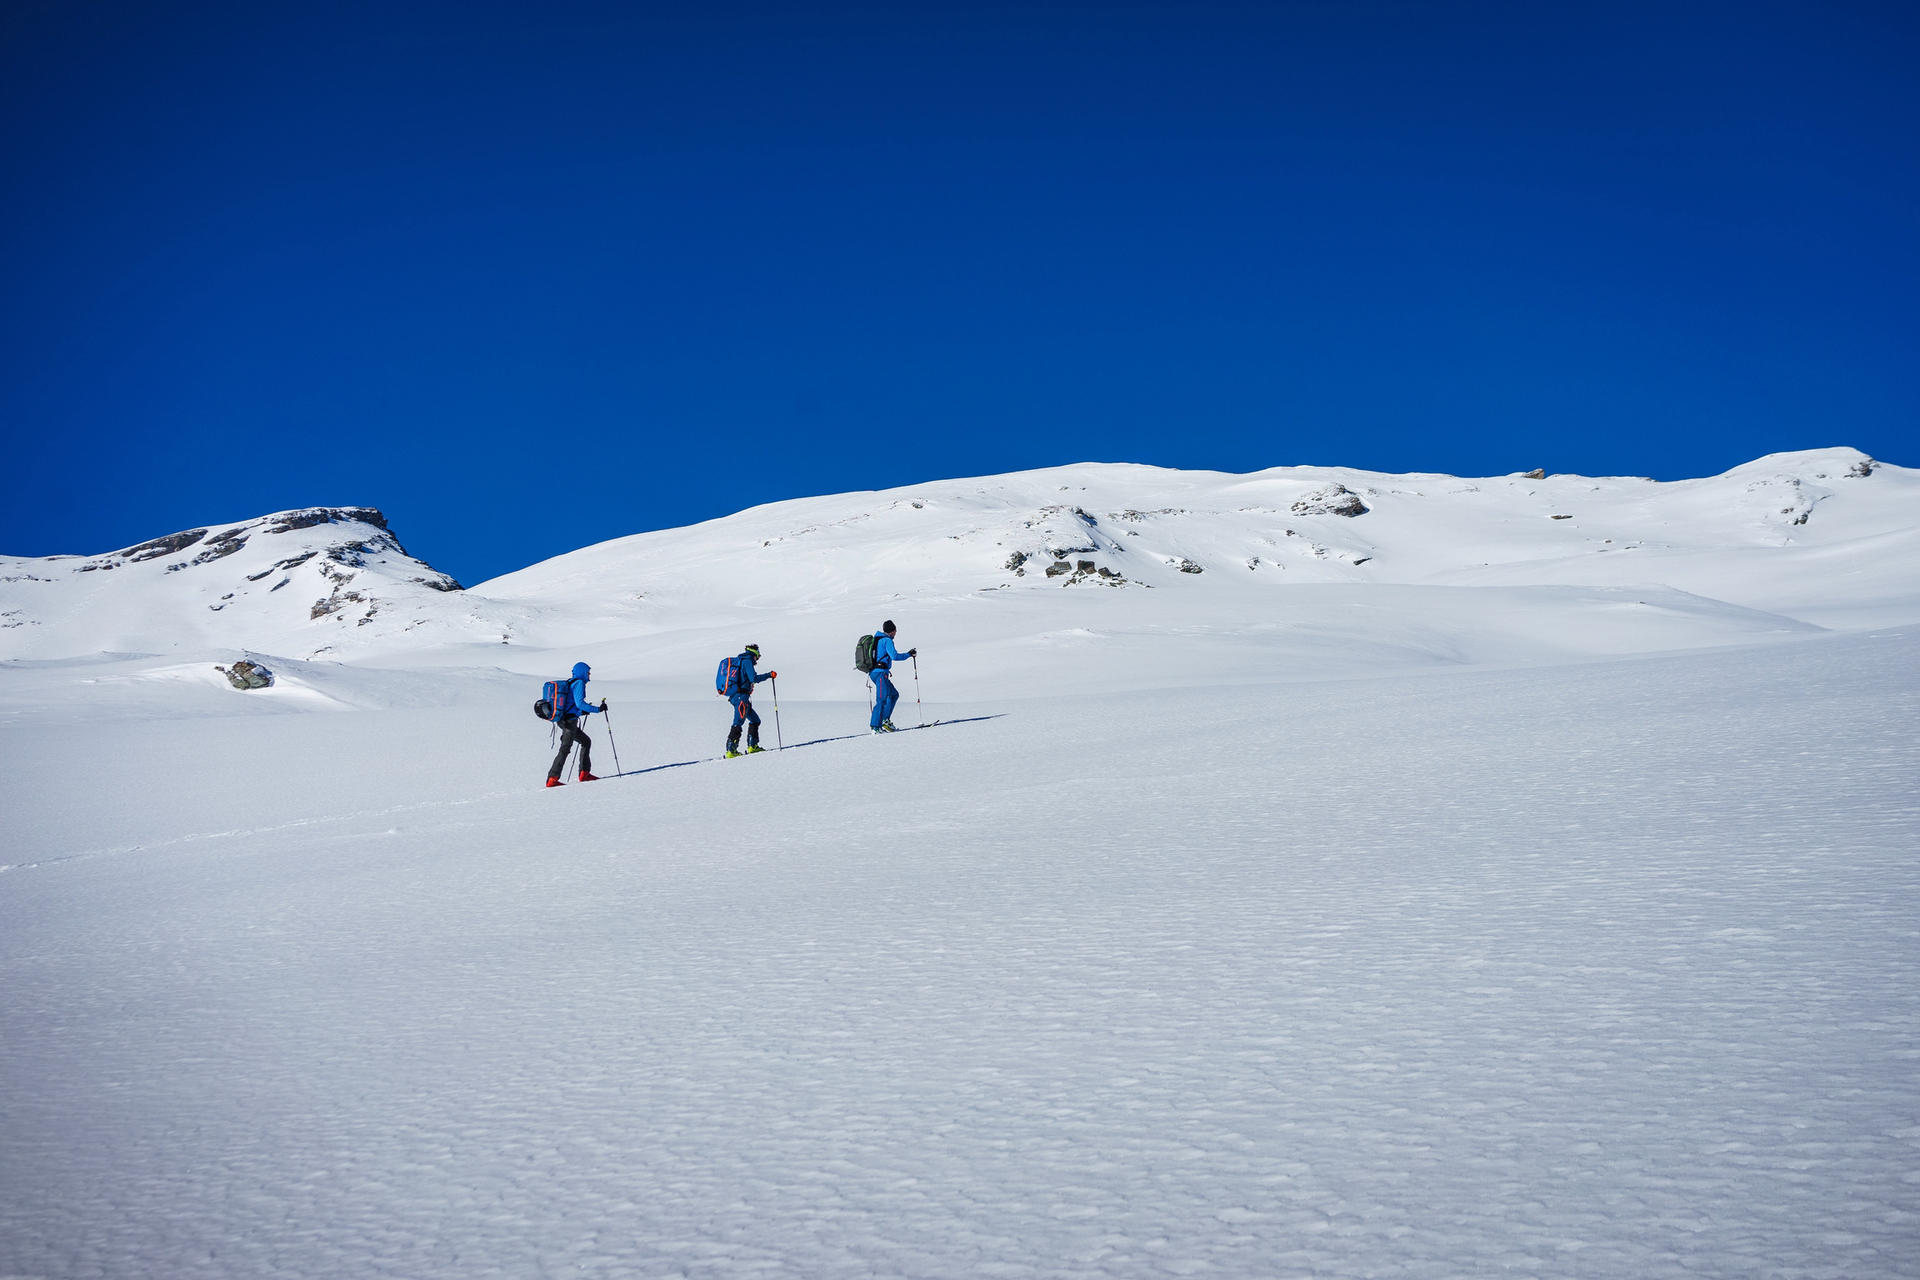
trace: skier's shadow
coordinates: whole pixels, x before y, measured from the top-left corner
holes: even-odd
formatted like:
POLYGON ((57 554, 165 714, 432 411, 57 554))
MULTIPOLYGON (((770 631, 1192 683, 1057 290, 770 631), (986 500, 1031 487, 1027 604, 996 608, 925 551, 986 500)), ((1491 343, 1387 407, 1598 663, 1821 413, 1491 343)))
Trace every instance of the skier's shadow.
MULTIPOLYGON (((637 776, 710 762, 724 757, 708 757, 700 759, 676 762, 616 773, 611 778, 637 776)), ((949 720, 941 720, 930 724, 910 726, 897 732, 909 732, 951 725, 980 722, 1002 717, 1008 713, 996 713, 988 715, 949 720)), ((851 734, 824 737, 797 743, 792 747, 782 748, 789 750, 835 742, 853 740, 868 736, 868 734, 851 734)))

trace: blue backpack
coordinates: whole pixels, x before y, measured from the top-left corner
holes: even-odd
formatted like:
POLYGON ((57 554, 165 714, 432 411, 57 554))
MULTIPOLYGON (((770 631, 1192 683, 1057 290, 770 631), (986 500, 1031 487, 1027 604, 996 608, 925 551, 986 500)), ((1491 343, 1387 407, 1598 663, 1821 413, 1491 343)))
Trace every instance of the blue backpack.
POLYGON ((546 720, 557 720, 564 717, 577 716, 578 710, 573 698, 573 681, 569 678, 544 682, 541 700, 535 704, 536 716, 546 720))
POLYGON ((730 657, 721 661, 716 671, 716 690, 717 694, 731 698, 739 691, 744 679, 738 665, 738 657, 730 657))

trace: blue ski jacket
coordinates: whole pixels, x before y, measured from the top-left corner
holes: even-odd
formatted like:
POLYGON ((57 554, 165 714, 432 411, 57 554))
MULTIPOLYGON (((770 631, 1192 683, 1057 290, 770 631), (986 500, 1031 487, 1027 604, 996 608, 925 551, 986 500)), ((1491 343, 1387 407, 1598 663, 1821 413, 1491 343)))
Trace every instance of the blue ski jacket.
POLYGON ((893 639, 880 630, 875 633, 877 641, 875 656, 877 665, 890 671, 894 661, 902 659, 906 656, 896 649, 893 639))
POLYGON ((589 703, 586 691, 586 686, 590 677, 590 668, 584 663, 576 663, 572 670, 573 679, 569 682, 571 689, 571 695, 575 708, 575 714, 582 715, 598 712, 598 707, 589 703))
POLYGON ((752 686, 769 678, 756 672, 753 657, 743 651, 736 659, 737 669, 744 684, 741 692, 732 696, 736 699, 750 697, 752 686))

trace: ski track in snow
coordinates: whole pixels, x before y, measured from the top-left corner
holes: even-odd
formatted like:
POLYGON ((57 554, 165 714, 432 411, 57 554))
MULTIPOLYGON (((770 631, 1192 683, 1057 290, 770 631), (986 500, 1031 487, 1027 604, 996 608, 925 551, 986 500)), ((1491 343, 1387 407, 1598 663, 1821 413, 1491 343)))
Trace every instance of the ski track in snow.
MULTIPOLYGON (((1920 1275, 1919 628, 1593 664, 940 705, 938 715, 999 719, 539 792, 525 709, 462 705, 371 714, 46 722, 3 730, 11 871, 0 877, 0 1276, 1088 1275, 1385 1276, 1920 1275)), ((725 709, 613 699, 629 773, 718 747, 725 709)), ((783 707, 789 738, 859 733, 864 707, 814 702, 783 707)))

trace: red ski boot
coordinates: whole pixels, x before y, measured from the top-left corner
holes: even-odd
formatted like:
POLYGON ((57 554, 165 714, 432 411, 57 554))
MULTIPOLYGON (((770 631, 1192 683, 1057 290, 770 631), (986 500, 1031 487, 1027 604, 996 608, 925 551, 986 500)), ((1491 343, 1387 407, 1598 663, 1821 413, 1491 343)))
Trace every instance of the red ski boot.
POLYGON ((578 781, 585 782, 599 780, 597 776, 583 770, 579 774, 578 781))
POLYGON ((556 778, 550 776, 546 781, 546 787, 551 788, 565 785, 556 778))

